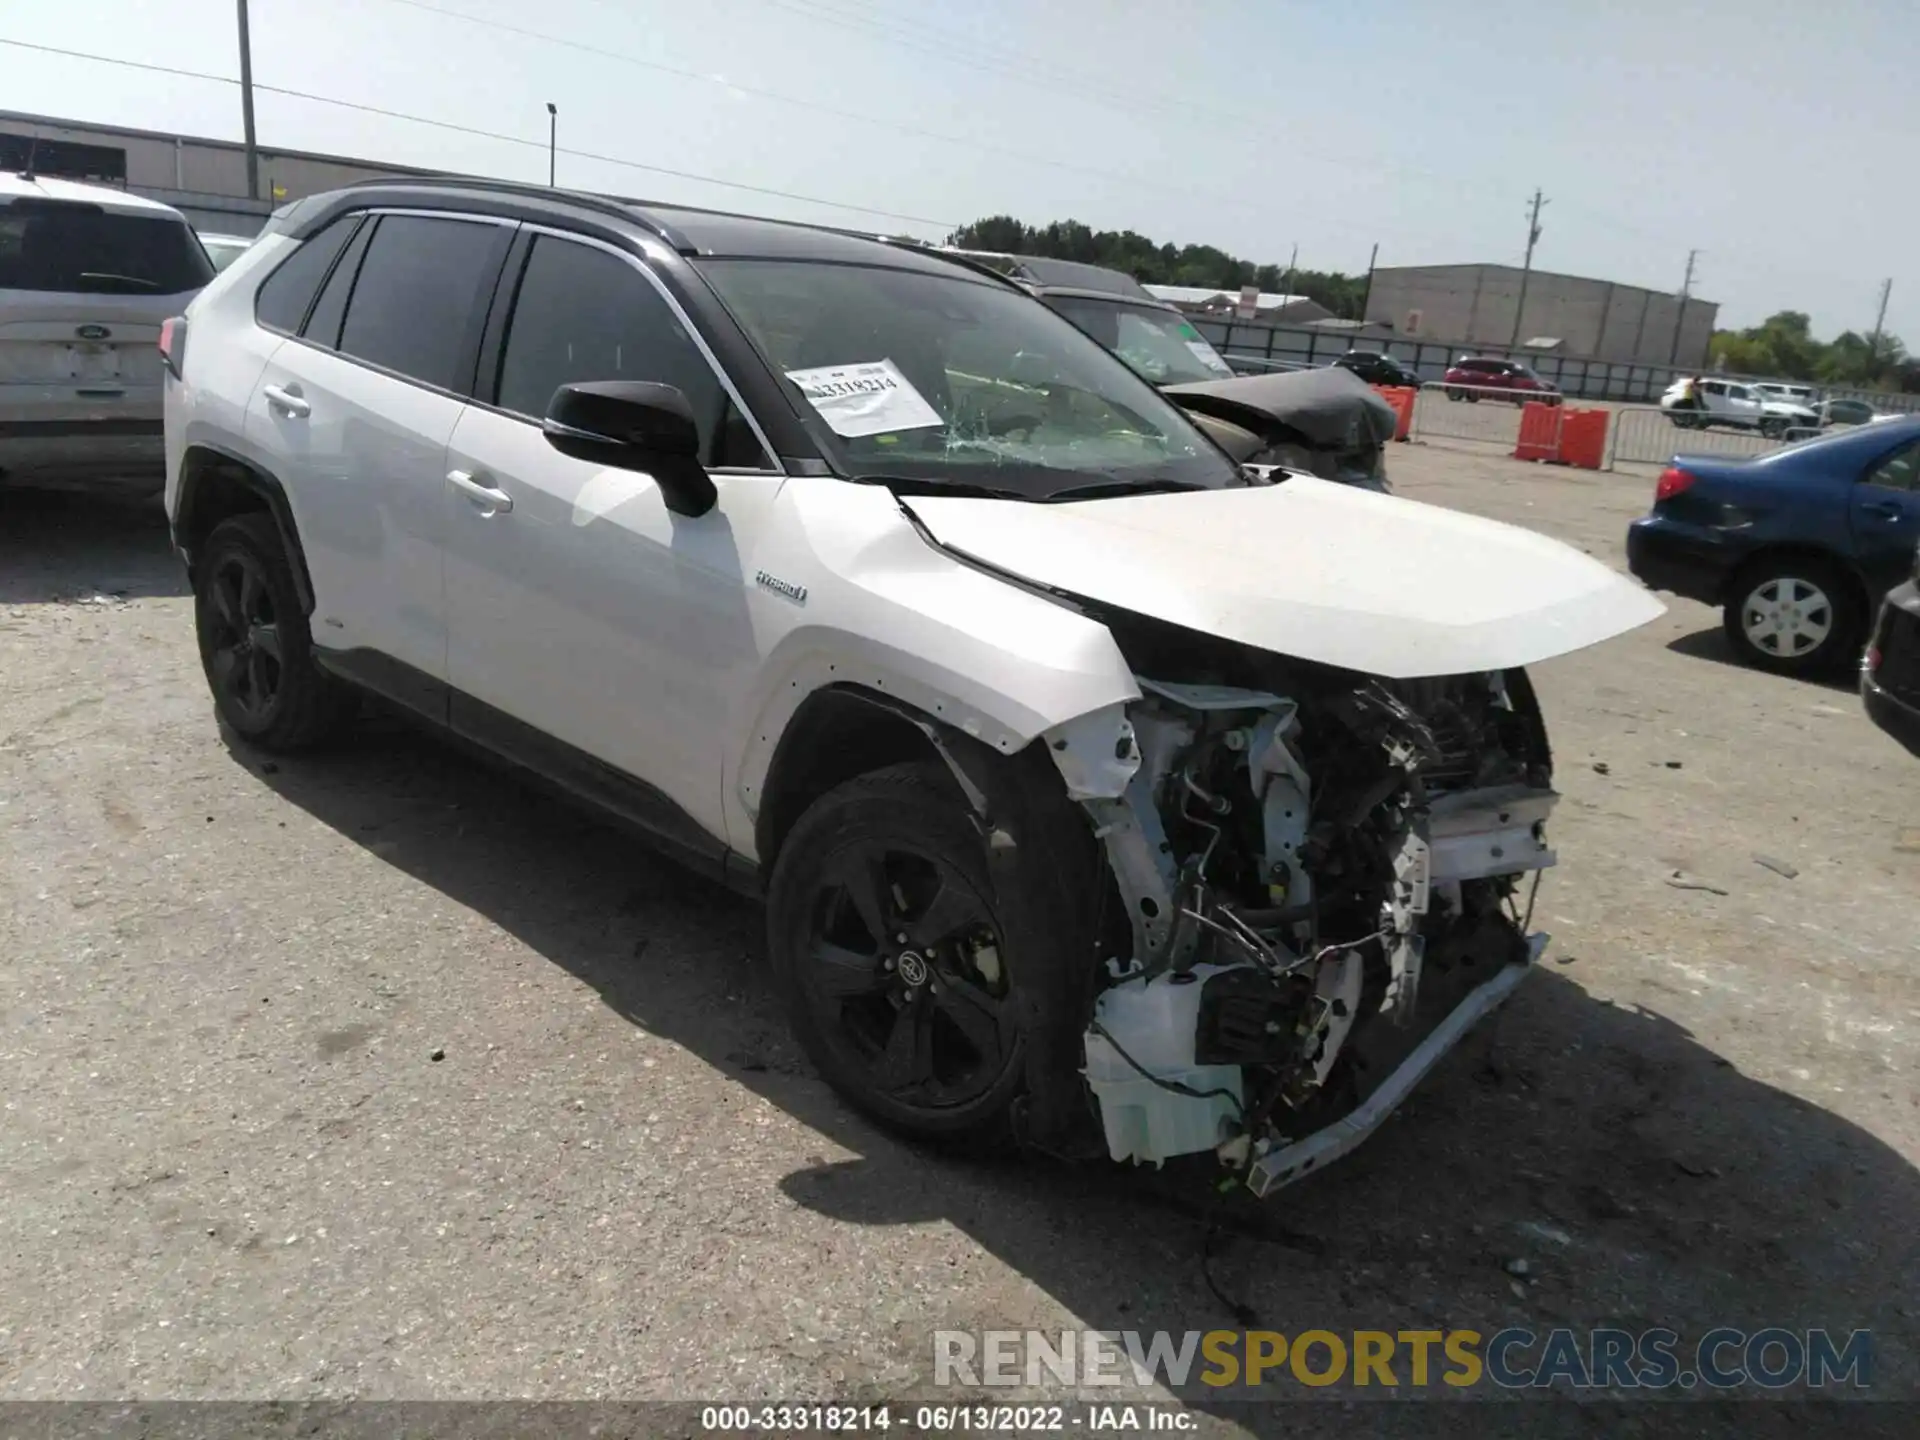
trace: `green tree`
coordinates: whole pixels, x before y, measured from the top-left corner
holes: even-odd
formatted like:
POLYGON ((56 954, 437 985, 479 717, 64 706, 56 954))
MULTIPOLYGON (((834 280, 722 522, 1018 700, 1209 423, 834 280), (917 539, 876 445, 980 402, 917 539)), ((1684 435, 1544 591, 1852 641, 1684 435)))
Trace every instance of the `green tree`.
MULTIPOLYGON (((1122 271, 1145 283, 1177 284, 1233 292, 1250 283, 1271 294, 1290 287, 1285 266, 1255 263, 1204 244, 1175 245, 1157 242, 1134 231, 1098 231, 1074 220, 1052 222, 1043 227, 1030 226, 1007 216, 991 216, 962 227, 948 236, 948 243, 965 248, 1076 260, 1122 271)), ((1366 278, 1329 271, 1298 270, 1291 275, 1290 291, 1316 301, 1338 316, 1360 319, 1366 278)))
POLYGON ((1715 332, 1708 351, 1715 365, 1733 373, 1884 390, 1920 390, 1920 366, 1908 360, 1899 337, 1884 334, 1876 341, 1849 330, 1827 343, 1813 338, 1809 317, 1802 312, 1782 311, 1768 317, 1760 325, 1743 330, 1715 332))

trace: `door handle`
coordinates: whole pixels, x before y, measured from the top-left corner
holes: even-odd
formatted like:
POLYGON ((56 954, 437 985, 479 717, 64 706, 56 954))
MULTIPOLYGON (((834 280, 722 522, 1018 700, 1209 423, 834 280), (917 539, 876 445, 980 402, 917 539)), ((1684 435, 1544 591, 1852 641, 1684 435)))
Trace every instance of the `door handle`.
POLYGON ((262 394, 270 408, 295 418, 306 418, 310 413, 310 404, 294 390, 274 385, 267 385, 262 388, 262 394))
POLYGON ((480 482, 469 472, 454 469, 448 473, 447 478, 450 484, 467 495, 481 510, 484 515, 510 512, 513 507, 512 497, 503 491, 480 482))
POLYGON ((1881 501, 1862 502, 1861 508, 1864 512, 1890 520, 1899 520, 1903 515, 1902 507, 1893 502, 1881 501))

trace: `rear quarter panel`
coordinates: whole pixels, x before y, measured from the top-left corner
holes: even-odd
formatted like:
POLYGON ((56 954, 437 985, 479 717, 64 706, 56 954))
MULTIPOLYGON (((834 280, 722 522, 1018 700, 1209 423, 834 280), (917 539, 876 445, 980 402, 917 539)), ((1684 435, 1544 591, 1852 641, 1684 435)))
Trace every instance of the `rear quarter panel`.
POLYGON ((168 517, 177 519, 182 461, 189 448, 200 445, 237 458, 271 474, 270 459, 246 438, 246 415, 250 399, 269 360, 285 342, 283 337, 254 323, 253 298, 260 281, 297 242, 281 234, 264 237, 199 293, 187 308, 188 332, 183 377, 165 380, 163 402, 167 478, 166 501, 168 517))
POLYGON ((1788 455, 1743 464, 1705 456, 1677 455, 1672 463, 1697 475, 1695 485, 1654 508, 1656 516, 1712 534, 1741 559, 1770 550, 1792 549, 1822 553, 1858 574, 1850 520, 1853 466, 1840 456, 1788 455))

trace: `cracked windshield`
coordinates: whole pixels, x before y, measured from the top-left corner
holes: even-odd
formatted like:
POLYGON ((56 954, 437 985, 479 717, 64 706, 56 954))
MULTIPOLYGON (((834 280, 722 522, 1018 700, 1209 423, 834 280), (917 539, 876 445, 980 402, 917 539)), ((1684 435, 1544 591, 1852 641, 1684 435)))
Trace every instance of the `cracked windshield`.
POLYGON ((917 481, 1036 498, 1089 488, 1223 488, 1241 483, 1235 470, 1166 399, 1122 368, 1091 339, 1015 290, 982 278, 800 262, 714 259, 700 268, 774 366, 796 385, 830 433, 844 470, 859 478, 917 481))
POLYGON ((1233 377, 1232 368, 1194 326, 1177 313, 1099 299, 1056 295, 1048 297, 1050 305, 1153 384, 1197 383, 1233 377))

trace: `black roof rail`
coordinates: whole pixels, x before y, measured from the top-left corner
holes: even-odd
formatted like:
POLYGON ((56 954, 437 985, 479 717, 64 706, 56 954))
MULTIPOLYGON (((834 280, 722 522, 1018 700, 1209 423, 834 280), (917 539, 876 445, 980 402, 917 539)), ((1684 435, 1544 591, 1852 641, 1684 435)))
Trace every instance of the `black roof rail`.
POLYGON ((570 204, 640 224, 677 250, 692 250, 691 244, 671 226, 646 211, 645 202, 601 194, 488 177, 440 174, 434 175, 379 177, 354 182, 341 188, 349 190, 422 188, 431 189, 464 189, 508 194, 531 199, 541 199, 570 204))
POLYGON ((961 267, 998 281, 1024 293, 1031 293, 1019 278, 995 269, 984 263, 973 255, 909 237, 876 236, 880 242, 897 248, 910 249, 961 267))
POLYGON ((338 188, 345 190, 420 188, 489 191, 525 198, 571 204, 639 224, 681 253, 696 254, 699 247, 656 211, 669 211, 817 231, 870 241, 939 257, 1019 288, 1015 279, 929 242, 902 235, 891 235, 870 229, 827 225, 674 202, 567 189, 490 177, 438 174, 368 178, 338 188))

